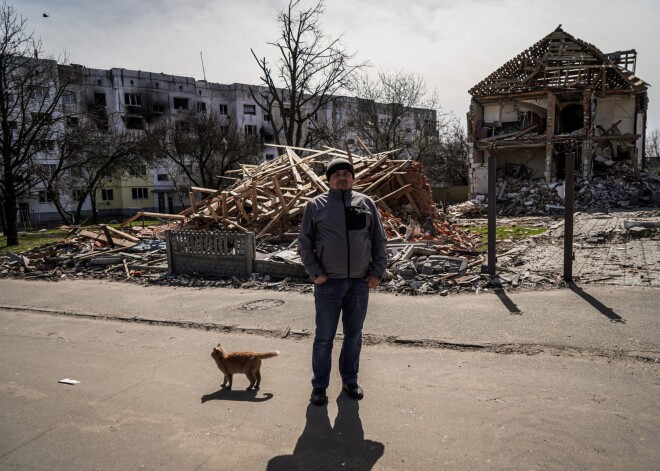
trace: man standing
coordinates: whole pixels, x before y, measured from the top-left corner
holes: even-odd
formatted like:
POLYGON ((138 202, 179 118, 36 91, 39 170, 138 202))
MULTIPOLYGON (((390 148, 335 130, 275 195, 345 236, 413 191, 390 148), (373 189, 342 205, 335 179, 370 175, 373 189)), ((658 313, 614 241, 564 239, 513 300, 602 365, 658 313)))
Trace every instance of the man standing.
POLYGON ((306 206, 298 239, 301 260, 307 272, 313 280, 316 314, 316 326, 312 359, 312 394, 310 400, 314 405, 324 405, 327 401, 326 390, 329 384, 332 348, 341 312, 344 337, 339 362, 339 369, 343 384, 342 388, 352 399, 362 399, 364 390, 357 383, 362 339, 362 329, 368 306, 369 289, 377 288, 387 266, 386 238, 376 205, 368 196, 352 190, 355 175, 353 166, 347 159, 335 158, 328 166, 326 173, 330 188, 327 192, 313 198, 306 206))

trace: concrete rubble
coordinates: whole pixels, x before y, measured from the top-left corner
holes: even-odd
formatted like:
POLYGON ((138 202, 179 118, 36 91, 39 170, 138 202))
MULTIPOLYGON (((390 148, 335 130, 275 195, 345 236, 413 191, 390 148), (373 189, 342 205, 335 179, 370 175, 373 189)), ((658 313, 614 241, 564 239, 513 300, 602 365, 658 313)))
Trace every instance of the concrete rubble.
MULTIPOLYGON (((628 161, 609 161, 607 166, 597 166, 593 177, 588 179, 576 177, 574 211, 598 211, 602 212, 614 209, 646 207, 656 207, 660 205, 660 177, 649 173, 641 172, 639 179, 635 175, 634 170, 628 161)), ((541 178, 530 178, 528 170, 522 165, 508 165, 498 177, 497 188, 497 214, 502 215, 564 215, 564 181, 548 182, 541 178)), ((474 200, 452 206, 448 211, 455 217, 471 217, 480 216, 486 213, 488 204, 486 195, 478 195, 474 200)))

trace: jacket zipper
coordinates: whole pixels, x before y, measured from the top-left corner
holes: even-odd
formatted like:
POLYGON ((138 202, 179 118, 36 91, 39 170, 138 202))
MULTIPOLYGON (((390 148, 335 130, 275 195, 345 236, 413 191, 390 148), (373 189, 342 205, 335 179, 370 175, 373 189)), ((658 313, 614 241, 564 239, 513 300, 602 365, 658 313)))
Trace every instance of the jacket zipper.
POLYGON ((347 274, 347 278, 350 278, 350 272, 351 274, 350 265, 350 256, 351 258, 350 249, 350 242, 347 215, 347 208, 345 202, 345 192, 348 190, 341 190, 342 200, 344 208, 345 226, 346 233, 347 251, 347 268, 348 266, 347 274))

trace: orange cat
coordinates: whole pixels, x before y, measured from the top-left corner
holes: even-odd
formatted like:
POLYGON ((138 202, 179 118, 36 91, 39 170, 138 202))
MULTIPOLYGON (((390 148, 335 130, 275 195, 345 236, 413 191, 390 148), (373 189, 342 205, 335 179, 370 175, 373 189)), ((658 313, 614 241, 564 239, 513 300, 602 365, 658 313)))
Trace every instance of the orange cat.
POLYGON ((258 389, 260 384, 261 378, 260 368, 262 359, 270 358, 279 355, 279 351, 265 352, 237 352, 227 353, 219 343, 212 351, 212 357, 215 361, 218 367, 224 373, 224 380, 221 387, 231 389, 232 385, 232 378, 233 374, 241 373, 246 375, 250 383, 247 391, 253 388, 258 389))

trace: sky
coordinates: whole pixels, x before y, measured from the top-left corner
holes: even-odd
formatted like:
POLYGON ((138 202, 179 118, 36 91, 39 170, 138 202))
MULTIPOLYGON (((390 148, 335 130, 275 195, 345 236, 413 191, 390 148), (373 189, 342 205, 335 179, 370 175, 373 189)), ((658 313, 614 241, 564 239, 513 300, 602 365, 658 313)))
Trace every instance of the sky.
MULTIPOLYGON (((327 0, 320 28, 329 37, 341 37, 346 49, 356 53, 355 60, 370 62, 369 74, 398 71, 422 76, 429 90, 437 91, 441 108, 464 120, 470 101, 468 90, 512 58, 552 32, 561 24, 564 31, 599 48, 603 53, 632 49, 637 51, 637 76, 652 85, 649 90, 648 130, 660 128, 660 27, 660 3, 656 0, 556 0, 550 1, 520 0, 327 0)), ((276 58, 276 50, 267 43, 278 39, 277 13, 288 5, 288 0, 7 0, 27 21, 29 30, 42 40, 44 50, 59 58, 67 55, 69 62, 93 68, 108 69, 115 67, 193 77, 199 80, 204 78, 201 53, 208 82, 259 84, 259 69, 250 51, 254 50, 258 57, 276 58)), ((302 0, 302 6, 311 6, 315 0, 302 0)))

